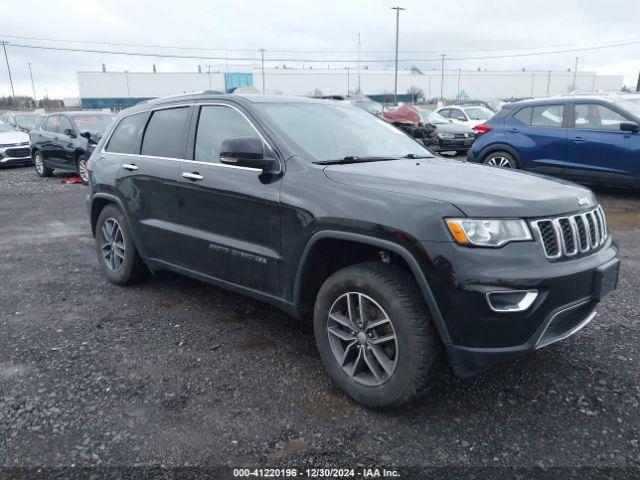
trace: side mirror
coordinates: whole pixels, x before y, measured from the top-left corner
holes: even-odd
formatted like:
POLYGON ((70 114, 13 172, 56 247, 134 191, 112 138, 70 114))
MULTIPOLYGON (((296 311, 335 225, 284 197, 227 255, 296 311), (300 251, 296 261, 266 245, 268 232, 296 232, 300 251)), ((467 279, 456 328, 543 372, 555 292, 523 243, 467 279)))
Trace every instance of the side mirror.
POLYGON ((636 132, 640 131, 640 125, 637 124, 633 122, 621 122, 620 125, 620 130, 623 131, 632 132, 636 132))
POLYGON ((89 140, 91 139, 91 133, 87 131, 83 131, 85 132, 80 133, 80 136, 89 140))
POLYGON ((256 137, 235 137, 226 139, 222 142, 220 154, 220 162, 224 164, 259 169, 266 171, 271 170, 276 163, 275 159, 269 157, 265 158, 264 146, 262 141, 256 137))
POLYGON ((63 133, 68 136, 74 138, 76 137, 76 133, 71 129, 65 129, 63 133))

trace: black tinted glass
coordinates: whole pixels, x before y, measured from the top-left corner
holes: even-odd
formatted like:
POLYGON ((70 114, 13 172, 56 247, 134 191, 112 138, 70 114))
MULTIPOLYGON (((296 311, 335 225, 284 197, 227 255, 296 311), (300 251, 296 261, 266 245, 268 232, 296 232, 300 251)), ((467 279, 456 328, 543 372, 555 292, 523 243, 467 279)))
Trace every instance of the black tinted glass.
POLYGON ((137 148, 139 135, 142 128, 146 113, 138 113, 140 114, 131 115, 121 120, 116 128, 109 141, 106 150, 110 152, 121 153, 134 154, 138 153, 137 148))
POLYGON ((141 153, 145 155, 176 158, 185 158, 182 133, 187 117, 188 111, 188 107, 180 107, 155 111, 152 115, 145 131, 141 153))

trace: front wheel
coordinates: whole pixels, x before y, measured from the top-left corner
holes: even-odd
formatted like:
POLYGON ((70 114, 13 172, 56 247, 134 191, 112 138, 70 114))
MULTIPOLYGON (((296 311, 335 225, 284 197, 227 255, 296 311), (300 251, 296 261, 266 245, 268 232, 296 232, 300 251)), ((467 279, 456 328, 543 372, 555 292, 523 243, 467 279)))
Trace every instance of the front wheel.
POLYGON ((442 347, 438 334, 431 321, 428 309, 413 277, 399 267, 379 262, 368 262, 347 267, 331 275, 323 284, 318 294, 314 311, 314 332, 319 353, 330 376, 347 394, 360 403, 373 408, 396 407, 413 400, 432 384, 442 360, 442 347))
POLYGON ((486 156, 483 162, 485 164, 502 168, 518 168, 517 162, 513 156, 509 153, 505 151, 499 151, 490 153, 486 156))
POLYGON ((54 170, 47 167, 43 156, 40 151, 36 151, 33 157, 33 161, 37 174, 41 177, 50 177, 54 170))
POLYGON ((100 265, 105 276, 111 283, 122 285, 134 283, 144 278, 148 272, 135 247, 129 226, 122 212, 115 205, 109 204, 101 211, 96 224, 95 235, 95 245, 100 265))

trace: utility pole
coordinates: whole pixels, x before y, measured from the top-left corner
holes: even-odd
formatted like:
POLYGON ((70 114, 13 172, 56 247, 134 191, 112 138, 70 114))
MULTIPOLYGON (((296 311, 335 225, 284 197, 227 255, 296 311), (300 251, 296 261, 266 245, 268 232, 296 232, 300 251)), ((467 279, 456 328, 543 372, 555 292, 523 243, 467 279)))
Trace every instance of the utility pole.
POLYGON ((441 80, 440 97, 443 104, 444 104, 443 88, 444 80, 444 68, 445 54, 441 54, 441 80))
POLYGON ((460 100, 460 76, 461 70, 462 69, 458 68, 457 86, 457 99, 460 100))
POLYGON ((536 73, 532 72, 531 77, 531 85, 530 96, 533 97, 534 97, 534 86, 535 74, 536 73))
POLYGON ((638 92, 640 92, 640 74, 639 72, 638 80, 636 88, 637 93, 638 92))
POLYGON ((3 40, 1 42, 3 46, 4 54, 6 62, 8 72, 11 86, 12 93, 12 97, 14 101, 14 105, 15 103, 15 95, 11 72, 7 54, 6 47, 7 42, 3 40))
POLYGON ((361 40, 360 33, 358 33, 357 55, 358 77, 358 92, 360 95, 361 91, 361 40))
POLYGON ((576 78, 577 74, 578 64, 579 57, 575 57, 575 63, 573 75, 573 80, 572 91, 576 89, 576 78))
POLYGON ((265 91, 265 79, 264 60, 264 56, 265 50, 266 49, 263 48, 259 49, 259 50, 261 54, 261 65, 262 85, 262 92, 264 95, 265 91))
POLYGON ((350 67, 346 67, 347 73, 347 96, 349 96, 350 88, 350 67))
POLYGON ((399 14, 401 10, 405 10, 404 8, 397 6, 395 7, 391 7, 391 9, 396 10, 396 30, 395 53, 395 65, 394 88, 394 104, 398 105, 397 95, 398 73, 398 57, 399 35, 399 14))
POLYGON ((30 77, 32 85, 33 96, 34 100, 34 106, 38 106, 36 104, 37 102, 35 89, 33 77, 32 72, 32 67, 31 69, 32 63, 30 62, 27 63, 29 69, 30 77))
POLYGON ((547 86, 546 91, 546 95, 549 96, 550 90, 551 71, 551 70, 548 71, 547 86))
POLYGON ((207 64, 206 66, 208 67, 208 78, 209 90, 211 90, 211 65, 207 64))

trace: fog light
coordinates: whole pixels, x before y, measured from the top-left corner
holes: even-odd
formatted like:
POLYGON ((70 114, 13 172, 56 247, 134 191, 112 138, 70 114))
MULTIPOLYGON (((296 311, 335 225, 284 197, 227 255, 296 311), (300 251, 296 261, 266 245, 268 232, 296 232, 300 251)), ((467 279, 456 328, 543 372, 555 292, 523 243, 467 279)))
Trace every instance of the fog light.
POLYGON ((526 310, 531 306, 538 296, 538 290, 505 290, 503 291, 494 291, 486 293, 486 298, 490 308, 496 312, 521 312, 526 310))

